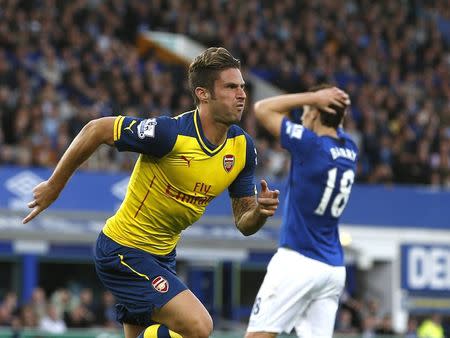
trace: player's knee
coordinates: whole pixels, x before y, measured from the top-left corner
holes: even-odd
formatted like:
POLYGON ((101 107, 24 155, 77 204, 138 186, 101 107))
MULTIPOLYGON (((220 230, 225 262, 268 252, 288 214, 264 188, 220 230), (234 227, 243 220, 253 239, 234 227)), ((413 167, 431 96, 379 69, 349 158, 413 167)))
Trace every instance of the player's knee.
POLYGON ((185 331, 184 334, 180 334, 184 337, 192 338, 208 338, 211 334, 213 330, 213 322, 210 316, 208 315, 200 318, 196 318, 190 321, 183 331, 185 331))
POLYGON ((213 330, 213 322, 210 316, 206 316, 202 319, 197 321, 195 325, 195 329, 196 335, 194 335, 198 338, 208 338, 211 334, 213 330))

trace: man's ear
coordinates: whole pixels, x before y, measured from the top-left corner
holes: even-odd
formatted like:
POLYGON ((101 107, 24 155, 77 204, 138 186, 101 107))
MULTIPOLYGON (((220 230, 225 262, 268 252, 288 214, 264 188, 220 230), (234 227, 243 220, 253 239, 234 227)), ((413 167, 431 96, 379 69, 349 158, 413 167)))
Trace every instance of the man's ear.
POLYGON ((198 98, 200 102, 207 102, 209 98, 210 97, 209 92, 206 88, 200 87, 196 87, 195 89, 195 93, 198 98))

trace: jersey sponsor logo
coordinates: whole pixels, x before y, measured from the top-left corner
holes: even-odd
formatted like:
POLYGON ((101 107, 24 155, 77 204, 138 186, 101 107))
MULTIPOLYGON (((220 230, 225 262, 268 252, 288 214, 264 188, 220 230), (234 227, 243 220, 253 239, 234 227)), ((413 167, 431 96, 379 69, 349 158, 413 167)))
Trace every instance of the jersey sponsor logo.
POLYGON ((151 283, 154 289, 157 291, 161 293, 166 293, 169 289, 169 284, 167 280, 163 277, 161 276, 157 276, 157 277, 153 279, 151 283))
POLYGON ((156 129, 157 122, 155 118, 150 118, 152 119, 148 119, 141 121, 137 128, 139 138, 144 139, 145 137, 149 137, 154 138, 155 136, 155 127, 156 129))
MULTIPOLYGON (((165 190, 165 194, 179 201, 187 203, 194 205, 202 206, 206 206, 213 198, 214 200, 214 196, 201 196, 191 195, 187 193, 185 193, 179 190, 175 187, 169 184, 168 183, 165 190)), ((211 186, 208 187, 204 186, 205 187, 200 186, 200 190, 201 188, 203 192, 208 192, 211 186)))
POLYGON ((194 157, 189 157, 182 155, 180 157, 182 160, 186 162, 188 168, 189 167, 190 167, 191 162, 194 157))
POLYGON ((212 187, 213 186, 203 182, 196 182, 194 186, 194 187, 193 191, 196 193, 201 193, 208 194, 208 193, 212 187))
POLYGON ((226 172, 228 173, 233 169, 235 161, 235 159, 234 155, 230 154, 228 154, 223 157, 223 166, 226 172))
POLYGON ((124 128, 124 132, 125 130, 129 130, 132 134, 134 133, 132 129, 131 130, 132 126, 136 123, 136 120, 133 120, 128 127, 124 128))

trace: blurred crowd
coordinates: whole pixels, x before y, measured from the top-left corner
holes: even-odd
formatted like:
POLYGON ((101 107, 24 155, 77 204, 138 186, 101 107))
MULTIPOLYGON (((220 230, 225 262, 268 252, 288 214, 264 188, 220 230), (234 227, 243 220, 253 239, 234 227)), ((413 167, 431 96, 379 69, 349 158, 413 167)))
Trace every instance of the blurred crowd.
MULTIPOLYGON (((262 1, 252 0, 172 1, 152 0, 84 0, 76 1, 36 0, 32 1, 0 0, 0 164, 53 166, 75 136, 86 122, 96 117, 123 114, 145 117, 176 114, 194 108, 187 83, 185 67, 164 62, 151 51, 139 54, 135 38, 144 30, 157 30, 186 34, 207 46, 224 46, 242 61, 244 74, 252 73, 288 92, 303 91, 318 83, 325 82, 335 84, 351 93, 352 105, 346 119, 345 127, 361 149, 358 178, 359 182, 431 184, 435 186, 450 186, 450 7, 447 0, 406 0, 402 1, 338 0, 301 1, 297 0, 262 1)), ((260 158, 259 174, 271 178, 284 178, 289 166, 288 155, 254 122, 251 98, 242 125, 256 139, 260 158)), ((136 155, 115 152, 105 145, 83 167, 90 169, 113 170, 130 170, 136 155)))
POLYGON ((34 288, 30 301, 25 304, 19 304, 17 294, 11 291, 5 294, 3 298, 0 298, 0 327, 11 327, 14 331, 19 332, 24 329, 37 329, 48 333, 59 334, 66 332, 69 328, 89 328, 98 327, 110 329, 116 329, 120 328, 115 316, 115 298, 110 292, 106 291, 101 294, 101 299, 96 300, 92 288, 81 288, 76 290, 72 290, 68 288, 61 288, 56 290, 48 296, 42 287, 34 288))
MULTIPOLYGON (((33 290, 29 303, 20 304, 16 293, 11 291, 0 297, 0 327, 10 327, 14 332, 19 333, 25 329, 32 329, 53 334, 64 334, 68 329, 81 328, 99 328, 113 330, 121 329, 120 324, 116 323, 115 298, 108 290, 97 294, 90 288, 77 287, 73 288, 59 288, 47 295, 43 288, 38 287, 33 290)), ((380 336, 394 336, 399 337, 393 328, 391 316, 382 312, 377 298, 362 300, 344 295, 341 300, 341 304, 336 318, 335 333, 350 337, 355 336, 365 338, 374 338, 380 336)), ((430 316, 409 317, 407 331, 401 334, 403 338, 443 338, 450 334, 448 321, 437 313, 430 316)))
MULTIPOLYGON (((335 327, 335 333, 344 335, 346 337, 350 337, 373 338, 381 336, 397 336, 393 327, 392 318, 389 313, 384 313, 381 309, 379 301, 375 298, 369 298, 364 300, 351 297, 345 293, 341 298, 341 303, 338 310, 335 327)), ((437 313, 431 313, 429 314, 415 315, 409 316, 406 330, 401 337, 408 338, 441 338, 450 337, 450 317, 444 317, 437 313)))

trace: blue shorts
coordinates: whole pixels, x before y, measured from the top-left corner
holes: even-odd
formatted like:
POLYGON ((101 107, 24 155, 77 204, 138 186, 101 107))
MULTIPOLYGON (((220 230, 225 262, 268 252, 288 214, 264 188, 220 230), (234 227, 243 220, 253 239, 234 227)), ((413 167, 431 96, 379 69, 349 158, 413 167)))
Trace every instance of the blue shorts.
POLYGON ((175 250, 169 254, 164 256, 153 255, 144 251, 120 245, 101 232, 97 240, 94 255, 95 265, 98 276, 104 285, 116 298, 117 320, 122 323, 126 323, 143 326, 151 325, 151 315, 154 308, 160 308, 173 298, 179 293, 187 289, 185 285, 177 276, 175 270, 175 250))

